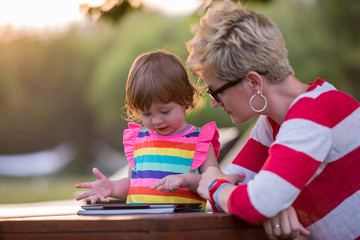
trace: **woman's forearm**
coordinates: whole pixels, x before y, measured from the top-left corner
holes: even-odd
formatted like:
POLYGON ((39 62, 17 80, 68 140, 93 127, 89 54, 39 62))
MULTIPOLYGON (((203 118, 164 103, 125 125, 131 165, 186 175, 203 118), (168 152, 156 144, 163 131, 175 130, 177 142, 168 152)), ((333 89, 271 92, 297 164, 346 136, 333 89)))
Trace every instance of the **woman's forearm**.
MULTIPOLYGON (((220 191, 217 196, 217 201, 221 208, 224 212, 229 213, 228 204, 231 193, 236 189, 236 185, 228 185, 230 186, 226 186, 222 189, 220 191)), ((214 196, 213 196, 214 198, 216 197, 214 196)))

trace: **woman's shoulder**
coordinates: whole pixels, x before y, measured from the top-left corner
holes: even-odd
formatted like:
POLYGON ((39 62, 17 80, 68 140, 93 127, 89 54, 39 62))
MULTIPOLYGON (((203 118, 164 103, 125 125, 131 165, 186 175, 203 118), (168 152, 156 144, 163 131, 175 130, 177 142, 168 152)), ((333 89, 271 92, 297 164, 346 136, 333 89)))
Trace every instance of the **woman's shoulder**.
POLYGON ((317 79, 314 83, 319 82, 322 84, 317 84, 311 85, 306 93, 302 94, 292 103, 286 116, 285 121, 293 119, 301 119, 308 120, 326 126, 330 127, 334 126, 347 117, 353 112, 360 107, 360 104, 353 98, 349 95, 343 92, 338 90, 331 84, 322 80, 317 79))
POLYGON ((290 108, 296 104, 309 105, 316 104, 318 103, 324 105, 330 105, 337 106, 335 105, 337 104, 333 105, 333 103, 343 99, 346 101, 356 101, 346 93, 341 91, 337 89, 330 83, 323 80, 319 78, 317 78, 315 82, 307 84, 309 85, 309 86, 308 90, 304 93, 298 96, 292 103, 290 107, 290 108))

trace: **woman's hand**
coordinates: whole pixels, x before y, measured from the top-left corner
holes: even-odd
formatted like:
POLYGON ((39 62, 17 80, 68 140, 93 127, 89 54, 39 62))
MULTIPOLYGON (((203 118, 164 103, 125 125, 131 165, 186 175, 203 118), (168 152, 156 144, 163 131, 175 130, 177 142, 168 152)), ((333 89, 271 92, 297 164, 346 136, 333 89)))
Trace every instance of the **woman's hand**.
POLYGON ((99 200, 103 202, 109 202, 109 200, 107 197, 111 196, 111 195, 113 191, 112 185, 109 179, 102 174, 97 168, 93 168, 93 172, 94 174, 97 178, 97 180, 93 182, 80 183, 75 185, 76 188, 89 188, 91 189, 83 193, 76 197, 76 200, 79 200, 92 196, 91 203, 91 204, 95 204, 97 200, 99 200))
POLYGON ((310 236, 310 232, 302 226, 298 219, 295 211, 293 207, 289 207, 281 212, 279 214, 263 223, 263 226, 267 235, 271 240, 280 239, 306 239, 305 237, 310 236))
POLYGON ((208 188, 211 183, 216 179, 225 179, 229 181, 233 184, 235 184, 244 180, 244 175, 242 174, 231 174, 227 175, 222 172, 218 167, 209 167, 202 175, 197 191, 200 196, 206 199, 210 200, 208 192, 208 188))

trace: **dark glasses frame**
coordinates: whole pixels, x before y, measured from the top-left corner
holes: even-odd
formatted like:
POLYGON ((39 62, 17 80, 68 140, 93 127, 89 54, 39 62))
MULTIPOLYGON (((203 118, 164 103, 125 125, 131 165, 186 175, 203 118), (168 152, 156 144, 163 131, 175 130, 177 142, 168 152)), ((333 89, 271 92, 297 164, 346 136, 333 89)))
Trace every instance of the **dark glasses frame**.
MULTIPOLYGON (((207 92, 211 97, 213 99, 219 103, 221 101, 218 95, 218 94, 231 87, 234 86, 242 81, 245 77, 245 76, 243 77, 238 79, 234 81, 230 81, 225 84, 216 90, 214 91, 209 88, 208 87, 207 92)), ((264 75, 268 73, 268 71, 264 71, 260 72, 261 71, 255 71, 261 75, 264 75)))

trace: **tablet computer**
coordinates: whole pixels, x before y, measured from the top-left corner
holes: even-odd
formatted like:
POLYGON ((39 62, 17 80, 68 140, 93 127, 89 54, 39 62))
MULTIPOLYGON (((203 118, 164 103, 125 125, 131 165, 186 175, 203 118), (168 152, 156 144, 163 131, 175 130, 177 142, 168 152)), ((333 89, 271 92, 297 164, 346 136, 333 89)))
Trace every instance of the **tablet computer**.
POLYGON ((83 209, 78 211, 77 215, 111 215, 132 214, 156 214, 163 213, 186 212, 201 212, 201 203, 170 203, 172 204, 164 203, 156 203, 154 204, 105 204, 85 205, 81 207, 83 209))

